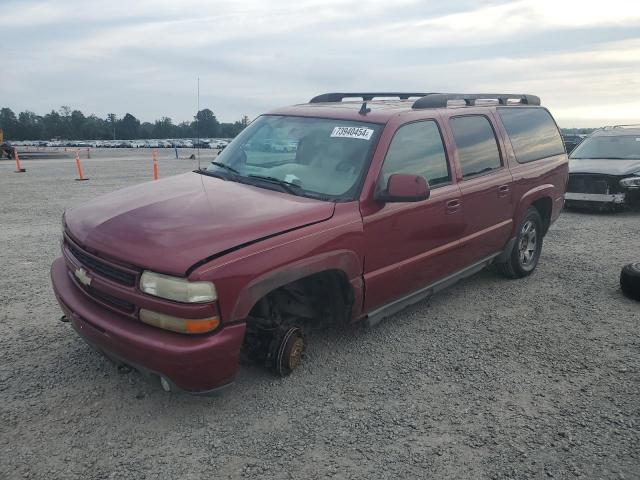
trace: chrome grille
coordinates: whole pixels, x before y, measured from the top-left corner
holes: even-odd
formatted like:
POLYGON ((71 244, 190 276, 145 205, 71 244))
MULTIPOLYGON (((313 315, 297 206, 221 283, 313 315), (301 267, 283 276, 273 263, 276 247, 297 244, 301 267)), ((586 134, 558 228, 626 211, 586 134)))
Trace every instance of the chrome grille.
POLYGON ((136 276, 129 272, 116 268, 89 255, 70 242, 66 242, 66 245, 69 250, 78 261, 91 270, 109 279, 124 285, 131 286, 135 285, 136 276))

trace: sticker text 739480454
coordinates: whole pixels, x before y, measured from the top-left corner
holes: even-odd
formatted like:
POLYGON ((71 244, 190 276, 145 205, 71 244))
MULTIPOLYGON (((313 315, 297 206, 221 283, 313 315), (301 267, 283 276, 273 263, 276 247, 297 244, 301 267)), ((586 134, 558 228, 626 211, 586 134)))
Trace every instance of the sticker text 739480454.
POLYGON ((336 126, 333 130, 330 136, 332 137, 347 138, 354 138, 368 140, 370 139, 374 131, 374 130, 369 128, 363 127, 356 127, 336 126))

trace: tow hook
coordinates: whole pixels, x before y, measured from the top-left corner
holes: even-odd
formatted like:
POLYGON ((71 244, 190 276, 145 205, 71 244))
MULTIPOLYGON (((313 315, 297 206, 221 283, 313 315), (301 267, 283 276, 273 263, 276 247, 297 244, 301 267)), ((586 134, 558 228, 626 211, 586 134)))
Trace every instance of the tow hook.
POLYGON ((126 374, 130 373, 132 369, 129 365, 125 364, 120 364, 117 366, 117 370, 119 374, 126 374))
POLYGON ((64 323, 69 323, 70 319, 65 315, 62 315, 59 320, 64 323))

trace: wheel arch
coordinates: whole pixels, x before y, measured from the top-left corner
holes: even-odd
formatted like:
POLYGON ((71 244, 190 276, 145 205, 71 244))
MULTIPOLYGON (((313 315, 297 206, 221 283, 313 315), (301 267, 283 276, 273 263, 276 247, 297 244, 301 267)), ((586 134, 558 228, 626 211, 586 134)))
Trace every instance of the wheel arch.
POLYGON ((256 304, 264 297, 282 287, 318 275, 326 275, 334 277, 341 287, 345 289, 346 297, 352 306, 352 317, 358 316, 362 308, 363 292, 362 267, 360 260, 354 252, 344 250, 319 255, 286 265, 254 279, 245 285, 239 293, 229 319, 232 322, 246 319, 256 304))
MULTIPOLYGON (((529 207, 532 206, 537 209, 543 221, 543 235, 546 234, 551 224, 553 208, 553 194, 555 187, 551 184, 543 184, 531 189, 522 196, 516 210, 516 214, 513 228, 517 230, 520 221, 529 207)), ((517 232, 514 230, 514 235, 517 232)))

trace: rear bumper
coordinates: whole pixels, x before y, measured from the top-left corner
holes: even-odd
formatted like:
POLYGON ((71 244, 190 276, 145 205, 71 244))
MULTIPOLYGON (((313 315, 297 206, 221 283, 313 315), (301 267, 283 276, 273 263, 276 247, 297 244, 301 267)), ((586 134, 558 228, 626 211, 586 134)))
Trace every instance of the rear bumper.
POLYGON ((52 263, 51 274, 53 289, 60 306, 71 322, 73 327, 80 336, 91 345, 116 361, 122 361, 143 372, 165 377, 172 385, 186 391, 198 393, 212 390, 232 382, 237 372, 240 348, 244 339, 245 324, 237 324, 224 327, 215 334, 191 336, 168 332, 125 317, 104 308, 83 295, 72 281, 63 258, 59 258, 52 263))
POLYGON ((587 193, 565 192, 565 201, 574 201, 602 203, 625 204, 625 193, 609 194, 593 194, 587 193))

